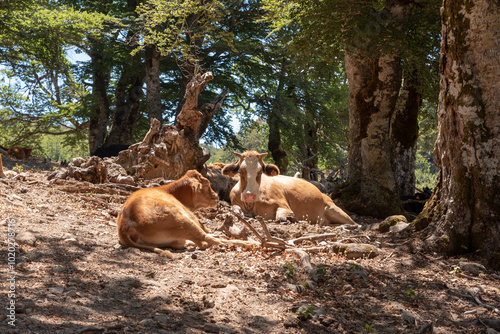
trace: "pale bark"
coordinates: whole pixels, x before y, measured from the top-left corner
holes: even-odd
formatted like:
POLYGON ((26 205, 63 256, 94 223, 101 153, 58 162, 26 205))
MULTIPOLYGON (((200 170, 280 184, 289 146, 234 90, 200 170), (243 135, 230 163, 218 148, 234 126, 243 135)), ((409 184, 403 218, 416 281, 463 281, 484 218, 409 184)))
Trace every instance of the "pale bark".
POLYGON ((427 244, 431 249, 451 254, 475 252, 489 258, 490 264, 500 268, 500 179, 500 65, 498 56, 500 52, 500 5, 498 1, 492 0, 459 1, 445 0, 442 12, 442 51, 439 107, 438 112, 439 133, 435 148, 434 159, 440 170, 440 177, 437 190, 416 222, 416 226, 420 228, 428 227, 427 244))
POLYGON ((391 153, 389 135, 391 117, 395 107, 401 84, 401 67, 399 58, 387 56, 374 59, 360 49, 355 53, 345 55, 346 72, 349 83, 349 111, 350 127, 349 150, 349 173, 347 183, 342 187, 337 195, 345 209, 362 214, 380 217, 384 217, 401 212, 396 184, 391 162, 391 153))

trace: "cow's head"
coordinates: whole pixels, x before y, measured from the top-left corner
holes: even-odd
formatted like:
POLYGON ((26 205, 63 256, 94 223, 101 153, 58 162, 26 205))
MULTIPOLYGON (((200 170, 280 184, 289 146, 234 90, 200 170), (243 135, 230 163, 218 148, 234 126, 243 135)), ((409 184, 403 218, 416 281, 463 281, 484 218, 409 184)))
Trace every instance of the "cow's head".
POLYGON ((184 175, 182 179, 189 184, 193 192, 189 195, 189 192, 184 192, 177 196, 181 197, 182 199, 181 202, 185 202, 187 206, 193 210, 206 207, 216 207, 218 202, 218 195, 213 190, 210 185, 210 181, 201 175, 198 171, 194 170, 190 170, 184 175), (187 196, 191 196, 191 199, 182 198, 183 196, 187 196), (191 205, 186 203, 193 203, 191 205))
POLYGON ((239 158, 239 162, 235 164, 230 164, 225 166, 222 171, 223 174, 231 177, 239 173, 240 179, 241 200, 245 202, 254 202, 260 199, 260 194, 259 189, 260 187, 262 172, 269 176, 274 176, 279 175, 279 169, 276 165, 270 164, 265 164, 262 159, 267 156, 267 152, 261 154, 255 151, 247 151, 241 154, 233 152, 234 155, 239 158))

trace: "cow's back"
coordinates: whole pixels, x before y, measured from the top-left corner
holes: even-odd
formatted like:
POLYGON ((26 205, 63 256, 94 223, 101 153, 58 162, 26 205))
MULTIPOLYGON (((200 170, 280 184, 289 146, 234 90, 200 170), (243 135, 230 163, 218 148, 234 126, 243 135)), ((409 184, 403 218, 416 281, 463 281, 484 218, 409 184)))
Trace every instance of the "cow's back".
POLYGON ((294 213, 298 220, 308 220, 314 223, 321 219, 326 205, 324 195, 312 184, 305 180, 281 175, 269 177, 271 176, 262 175, 261 188, 261 196, 263 200, 272 201, 276 201, 280 207, 288 206, 294 213))

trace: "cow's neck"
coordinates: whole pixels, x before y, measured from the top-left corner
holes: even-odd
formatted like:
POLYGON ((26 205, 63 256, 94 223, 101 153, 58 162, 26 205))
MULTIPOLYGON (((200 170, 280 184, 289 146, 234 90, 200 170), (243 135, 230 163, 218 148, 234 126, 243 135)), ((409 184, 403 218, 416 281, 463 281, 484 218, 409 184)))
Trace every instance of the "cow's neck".
POLYGON ((194 208, 193 197, 193 189, 189 181, 182 178, 169 184, 161 187, 163 191, 164 191, 172 195, 184 205, 190 209, 194 208))

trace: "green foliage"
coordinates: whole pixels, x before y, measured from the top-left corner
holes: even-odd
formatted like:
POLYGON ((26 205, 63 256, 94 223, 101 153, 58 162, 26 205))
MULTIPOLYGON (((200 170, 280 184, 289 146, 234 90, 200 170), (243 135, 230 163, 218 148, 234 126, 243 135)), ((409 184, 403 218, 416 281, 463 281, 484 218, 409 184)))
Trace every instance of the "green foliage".
POLYGON ((284 276, 287 278, 293 277, 295 275, 296 271, 295 266, 292 264, 294 263, 285 263, 287 264, 282 264, 279 266, 285 269, 284 276))
POLYGON ((314 314, 314 307, 310 305, 306 305, 308 306, 302 306, 298 308, 295 312, 296 315, 304 319, 307 319, 314 314))
POLYGON ((369 331, 373 333, 377 333, 377 331, 374 327, 373 329, 373 324, 369 325, 371 324, 365 324, 365 328, 369 331))
POLYGON ((417 296, 417 292, 415 290, 409 289, 406 291, 408 296, 412 297, 416 297, 417 296))
POLYGON ((437 176, 439 171, 433 161, 432 151, 437 137, 437 129, 436 106, 437 105, 424 101, 423 105, 419 114, 419 135, 417 143, 417 147, 415 169, 416 187, 421 190, 427 187, 432 190, 437 183, 437 176))
POLYGON ((231 163, 236 160, 235 156, 230 152, 236 151, 253 150, 260 152, 267 152, 267 127, 264 126, 261 121, 255 121, 253 122, 248 122, 247 126, 241 128, 236 137, 239 144, 237 147, 231 146, 227 146, 218 149, 213 146, 206 143, 201 145, 210 150, 211 156, 207 163, 208 164, 219 162, 222 163, 231 163))
POLYGON ((76 157, 84 157, 88 156, 88 143, 86 139, 78 140, 69 136, 54 136, 44 135, 41 139, 41 152, 34 152, 34 154, 39 156, 46 157, 56 161, 70 161, 76 157))

